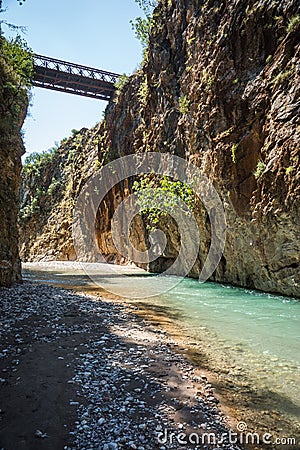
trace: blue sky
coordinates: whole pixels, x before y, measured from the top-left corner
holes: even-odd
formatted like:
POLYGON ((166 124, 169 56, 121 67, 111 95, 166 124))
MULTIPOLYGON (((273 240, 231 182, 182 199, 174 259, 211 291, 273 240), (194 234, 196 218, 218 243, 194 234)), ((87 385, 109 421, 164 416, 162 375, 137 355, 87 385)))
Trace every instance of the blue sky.
MULTIPOLYGON (((8 10, 0 17, 16 25, 26 26, 27 31, 24 37, 34 52, 40 54, 118 73, 131 74, 138 66, 141 60, 141 45, 135 37, 129 21, 140 15, 141 11, 134 0, 27 0, 19 7, 17 0, 4 0, 3 4, 8 10)), ((103 112, 106 106, 106 102, 38 88, 32 88, 32 105, 23 128, 25 132, 25 144, 27 153, 46 150, 65 137, 71 135, 71 129, 79 129, 83 127, 91 127, 101 120, 103 112)), ((3 27, 5 35, 9 35, 7 27, 3 27)))

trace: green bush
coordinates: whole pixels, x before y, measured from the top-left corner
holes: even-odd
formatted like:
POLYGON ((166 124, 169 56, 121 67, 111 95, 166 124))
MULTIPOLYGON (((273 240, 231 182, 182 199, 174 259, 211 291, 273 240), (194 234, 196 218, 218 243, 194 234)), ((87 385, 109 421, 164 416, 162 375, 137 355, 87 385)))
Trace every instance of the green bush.
POLYGON ((238 144, 233 144, 231 148, 231 158, 234 164, 235 164, 237 160, 236 159, 236 153, 238 146, 238 144))
POLYGON ((55 157, 57 156, 58 148, 59 147, 55 146, 54 147, 46 151, 40 153, 34 152, 27 156, 24 162, 23 169, 23 174, 26 176, 30 176, 31 172, 36 174, 40 172, 43 168, 52 163, 55 157))
POLYGON ((33 72, 33 58, 32 53, 25 42, 18 36, 14 39, 6 40, 1 34, 0 29, 0 74, 2 81, 1 85, 0 100, 1 117, 0 120, 0 141, 4 142, 12 137, 19 128, 19 124, 20 118, 26 110, 29 99, 29 90, 32 84, 33 72))
POLYGON ((272 59, 272 55, 268 55, 268 57, 266 59, 266 64, 269 64, 270 63, 272 59))
POLYGON ((47 194, 51 196, 54 196, 60 192, 63 187, 63 183, 59 180, 53 180, 49 187, 48 186, 47 194))
POLYGON ((124 86, 125 86, 129 79, 129 76, 125 74, 122 74, 117 80, 115 84, 115 86, 118 92, 121 92, 124 86))
MULTIPOLYGON (((161 218, 167 214, 165 211, 161 210, 161 208, 165 208, 171 211, 178 207, 178 199, 182 200, 188 208, 190 210, 192 210, 194 205, 194 196, 192 188, 180 181, 174 181, 169 178, 171 177, 163 176, 160 180, 154 175, 149 174, 144 176, 140 180, 133 183, 133 192, 138 194, 138 204, 140 208, 140 213, 146 220, 148 230, 154 230, 161 218)), ((185 213, 189 213, 187 210, 185 213)))
POLYGON ((138 96, 141 103, 144 107, 146 104, 146 102, 149 91, 148 82, 146 75, 145 74, 143 81, 141 81, 138 91, 138 96))
POLYGON ((293 68, 289 69, 279 73, 278 75, 273 78, 272 82, 272 86, 276 87, 278 85, 283 83, 289 79, 292 76, 293 72, 293 68))
POLYGON ((146 59, 146 54, 147 48, 149 44, 150 34, 152 29, 155 24, 155 20, 153 16, 153 11, 157 4, 157 0, 135 0, 136 2, 143 11, 144 17, 138 17, 130 22, 137 38, 138 38, 141 43, 143 50, 143 61, 147 60, 146 59))
POLYGON ((288 33, 296 29, 300 24, 300 15, 295 15, 297 16, 292 17, 289 22, 287 29, 287 31, 288 33))
POLYGON ((264 171, 266 166, 264 162, 260 160, 257 163, 257 165, 255 171, 253 173, 255 178, 257 179, 262 175, 264 171))
POLYGON ((151 29, 154 23, 153 16, 153 10, 157 4, 157 0, 135 0, 144 13, 144 17, 139 17, 131 21, 132 26, 135 32, 136 36, 140 41, 144 49, 148 46, 151 29))
POLYGON ((62 181, 55 178, 51 180, 47 175, 49 165, 53 164, 58 154, 58 147, 56 146, 46 151, 39 153, 36 152, 29 155, 25 160, 22 172, 23 185, 30 187, 29 191, 25 196, 20 198, 20 208, 19 217, 20 223, 24 223, 36 214, 43 212, 51 205, 50 197, 54 196, 56 197, 65 189, 62 181))
POLYGON ((287 175, 294 171, 295 168, 292 166, 290 166, 286 168, 285 171, 287 175))
POLYGON ((190 105, 190 102, 186 95, 182 95, 179 99, 179 109, 181 113, 183 115, 188 113, 190 105))
POLYGON ((7 65, 10 69, 13 76, 16 80, 20 86, 16 86, 16 89, 19 89, 20 87, 24 87, 28 88, 32 86, 33 77, 34 71, 33 58, 33 54, 32 50, 28 47, 26 42, 19 36, 9 40, 4 39, 3 36, 0 36, 1 56, 4 60, 7 65))

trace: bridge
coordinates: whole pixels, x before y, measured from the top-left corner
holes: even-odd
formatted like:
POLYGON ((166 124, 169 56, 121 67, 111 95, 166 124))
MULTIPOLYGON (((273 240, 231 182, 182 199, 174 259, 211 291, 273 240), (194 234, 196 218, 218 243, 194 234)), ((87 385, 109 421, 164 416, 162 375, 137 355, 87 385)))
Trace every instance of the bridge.
POLYGON ((113 95, 116 89, 115 84, 120 75, 113 73, 89 67, 35 54, 34 55, 34 74, 33 85, 38 87, 79 95, 109 101, 113 95))

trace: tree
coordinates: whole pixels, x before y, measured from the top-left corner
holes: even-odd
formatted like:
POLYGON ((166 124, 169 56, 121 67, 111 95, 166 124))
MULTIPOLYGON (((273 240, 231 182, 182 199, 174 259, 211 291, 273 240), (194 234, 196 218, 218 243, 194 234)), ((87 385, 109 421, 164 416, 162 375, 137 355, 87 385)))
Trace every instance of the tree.
POLYGON ((157 0, 135 0, 144 13, 144 17, 138 17, 130 22, 135 32, 136 36, 140 41, 144 50, 144 52, 149 43, 149 39, 151 30, 154 24, 153 13, 154 8, 157 6, 157 0))
POLYGON ((13 72, 16 79, 18 88, 23 87, 29 88, 32 84, 34 66, 33 68, 33 52, 28 46, 25 40, 18 35, 16 37, 8 40, 0 36, 1 52, 1 56, 13 72))

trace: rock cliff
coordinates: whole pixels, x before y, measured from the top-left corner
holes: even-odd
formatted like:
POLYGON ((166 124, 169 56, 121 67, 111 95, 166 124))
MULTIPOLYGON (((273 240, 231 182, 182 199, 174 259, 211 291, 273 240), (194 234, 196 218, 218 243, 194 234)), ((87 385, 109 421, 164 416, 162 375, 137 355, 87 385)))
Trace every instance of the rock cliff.
POLYGON ((18 193, 20 181, 21 163, 21 157, 24 152, 24 147, 20 130, 26 115, 28 102, 27 91, 21 82, 20 77, 15 71, 5 54, 4 47, 6 43, 0 34, 0 168, 0 208, 1 212, 0 221, 1 230, 0 237, 0 286, 8 286, 17 281, 21 281, 21 268, 18 247, 18 231, 17 227, 18 207, 18 193))
POLYGON ((84 128, 79 131, 74 131, 73 136, 64 140, 58 148, 56 147, 49 151, 29 157, 23 169, 20 193, 21 200, 19 217, 20 227, 20 251, 21 257, 24 261, 41 260, 72 260, 76 259, 72 238, 72 221, 74 205, 79 192, 87 180, 97 169, 100 165, 97 158, 98 151, 99 125, 90 130, 84 128))
MULTIPOLYGON (((300 297, 300 257, 299 146, 300 130, 299 109, 300 73, 299 68, 300 6, 298 0, 268 1, 229 0, 225 1, 161 0, 154 13, 155 24, 152 31, 146 61, 142 68, 128 80, 107 109, 105 119, 97 129, 89 131, 97 139, 98 163, 101 167, 108 159, 143 151, 167 152, 184 158, 198 166, 213 183, 221 198, 226 212, 227 238, 223 257, 212 279, 241 286, 300 297)), ((61 200, 48 215, 55 225, 52 240, 39 227, 33 232, 35 221, 28 217, 27 228, 22 229, 23 255, 31 259, 52 250, 52 243, 65 229, 70 242, 70 221, 65 228, 60 219, 61 200)), ((128 195, 131 185, 117 187, 101 208, 97 228, 99 247, 111 259, 118 259, 111 243, 110 219, 119 200, 128 195)), ((160 225, 168 237, 168 245, 163 256, 149 265, 149 270, 163 271, 178 254, 180 239, 174 225, 162 221, 160 225)), ((202 239, 198 259, 190 275, 197 276, 205 260, 210 242, 210 230, 206 212, 197 205, 196 216, 202 239)), ((93 171, 96 149, 82 144, 81 151, 82 158, 76 177, 86 167, 93 171)), ((147 228, 140 223, 132 239, 134 244, 140 248, 147 245, 147 228)), ((65 258, 68 254, 63 244, 58 242, 56 253, 50 256, 65 258)), ((24 180, 23 192, 29 189, 28 180, 24 180)))

